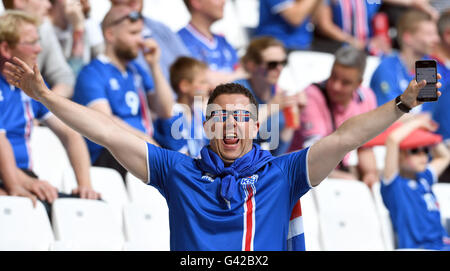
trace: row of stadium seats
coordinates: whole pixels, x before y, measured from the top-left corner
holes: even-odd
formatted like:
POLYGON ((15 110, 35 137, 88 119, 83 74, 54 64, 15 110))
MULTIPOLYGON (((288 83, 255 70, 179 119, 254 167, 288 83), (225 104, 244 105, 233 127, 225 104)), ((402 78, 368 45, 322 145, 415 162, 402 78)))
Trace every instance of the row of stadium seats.
POLYGON ((62 251, 97 250, 156 250, 161 251, 170 250, 168 210, 166 202, 156 189, 146 185, 130 174, 126 177, 127 191, 120 176, 110 169, 92 168, 93 185, 96 190, 102 194, 104 201, 88 200, 72 198, 59 198, 52 204, 50 220, 42 203, 38 202, 37 207, 33 208, 30 200, 22 197, 0 196, 0 250, 49 250, 62 251))
MULTIPOLYGON (((119 185, 122 181, 119 175, 116 179, 108 169, 93 169, 97 175, 93 180, 94 187, 104 195, 104 201, 86 200, 69 198, 56 200, 52 207, 51 222, 43 205, 39 201, 37 208, 33 208, 29 199, 20 197, 0 196, 0 250, 61 250, 65 251, 86 250, 169 250, 169 225, 167 204, 157 190, 146 185, 130 174, 127 177, 126 186, 119 185), (103 187, 98 186, 103 183, 103 187)), ((394 235, 388 211, 383 205, 378 184, 374 186, 372 192, 363 182, 334 179, 327 179, 319 186, 310 191, 301 198, 306 247, 307 251, 367 251, 372 250, 383 251, 396 249, 394 235)), ((450 220, 450 184, 438 183, 433 188, 441 207, 442 219, 444 224, 450 220)))
MULTIPOLYGON (((326 179, 319 186, 311 190, 301 198, 302 214, 304 225, 306 249, 314 251, 368 251, 372 250, 381 251, 397 250, 394 233, 388 211, 384 205, 380 191, 380 183, 376 183, 370 190, 363 182, 335 179, 326 179)), ((450 226, 450 183, 437 183, 432 188, 440 205, 443 225, 449 230, 450 226)))

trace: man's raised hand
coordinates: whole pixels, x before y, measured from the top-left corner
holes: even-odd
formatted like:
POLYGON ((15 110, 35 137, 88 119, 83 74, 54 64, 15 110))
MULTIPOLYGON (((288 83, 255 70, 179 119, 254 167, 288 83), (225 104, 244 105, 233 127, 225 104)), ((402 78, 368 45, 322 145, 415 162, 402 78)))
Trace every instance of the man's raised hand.
POLYGON ((39 100, 46 91, 49 91, 45 84, 40 72, 36 64, 33 65, 33 69, 27 64, 17 57, 13 57, 12 59, 6 62, 4 66, 3 73, 8 83, 23 90, 27 95, 36 100, 39 100))

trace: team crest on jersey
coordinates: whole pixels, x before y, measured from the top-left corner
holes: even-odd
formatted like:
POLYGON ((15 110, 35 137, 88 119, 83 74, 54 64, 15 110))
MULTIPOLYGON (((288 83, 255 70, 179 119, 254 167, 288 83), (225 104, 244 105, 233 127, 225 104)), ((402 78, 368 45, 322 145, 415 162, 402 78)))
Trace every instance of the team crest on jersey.
POLYGON ((201 179, 202 180, 206 181, 211 183, 214 182, 214 178, 212 178, 212 176, 207 173, 204 173, 206 174, 202 176, 201 179))
POLYGON ((249 177, 242 178, 240 182, 241 185, 245 186, 250 184, 251 185, 255 184, 259 177, 257 174, 255 174, 249 177))
POLYGON ((120 88, 119 84, 117 80, 118 79, 113 78, 112 77, 109 81, 110 86, 112 90, 119 90, 120 88))

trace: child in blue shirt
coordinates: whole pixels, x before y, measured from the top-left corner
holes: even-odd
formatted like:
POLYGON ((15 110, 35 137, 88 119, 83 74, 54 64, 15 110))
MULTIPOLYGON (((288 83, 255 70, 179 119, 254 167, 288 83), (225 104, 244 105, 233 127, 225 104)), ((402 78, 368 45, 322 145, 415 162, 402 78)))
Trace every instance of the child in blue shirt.
POLYGON ((443 143, 438 144, 431 148, 436 143, 441 141, 441 137, 418 128, 424 128, 431 131, 435 130, 436 126, 431 120, 429 115, 419 115, 393 130, 386 139, 386 155, 385 166, 381 186, 381 192, 384 202, 390 213, 391 220, 398 239, 398 248, 413 248, 439 250, 450 250, 450 243, 443 242, 447 240, 447 234, 441 223, 441 218, 438 204, 436 198, 431 189, 432 185, 437 182, 438 177, 450 162, 450 153, 443 143), (432 160, 429 161, 428 153, 432 150, 432 160))
POLYGON ((203 146, 208 144, 209 141, 206 136, 203 129, 203 123, 205 119, 203 108, 209 93, 209 83, 207 79, 207 75, 208 67, 206 63, 190 57, 180 57, 170 66, 170 82, 177 95, 177 103, 173 106, 171 118, 158 118, 154 123, 154 138, 162 147, 184 153, 194 158, 198 157, 203 146))

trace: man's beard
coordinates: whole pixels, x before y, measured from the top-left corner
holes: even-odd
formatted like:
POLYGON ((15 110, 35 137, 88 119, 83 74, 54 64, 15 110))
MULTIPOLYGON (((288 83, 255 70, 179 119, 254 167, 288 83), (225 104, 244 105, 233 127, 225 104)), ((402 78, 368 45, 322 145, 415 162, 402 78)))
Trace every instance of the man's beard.
POLYGON ((132 49, 126 48, 121 47, 117 46, 116 46, 114 51, 115 51, 116 56, 120 59, 127 61, 131 61, 135 59, 137 56, 138 55, 131 50, 132 49))

